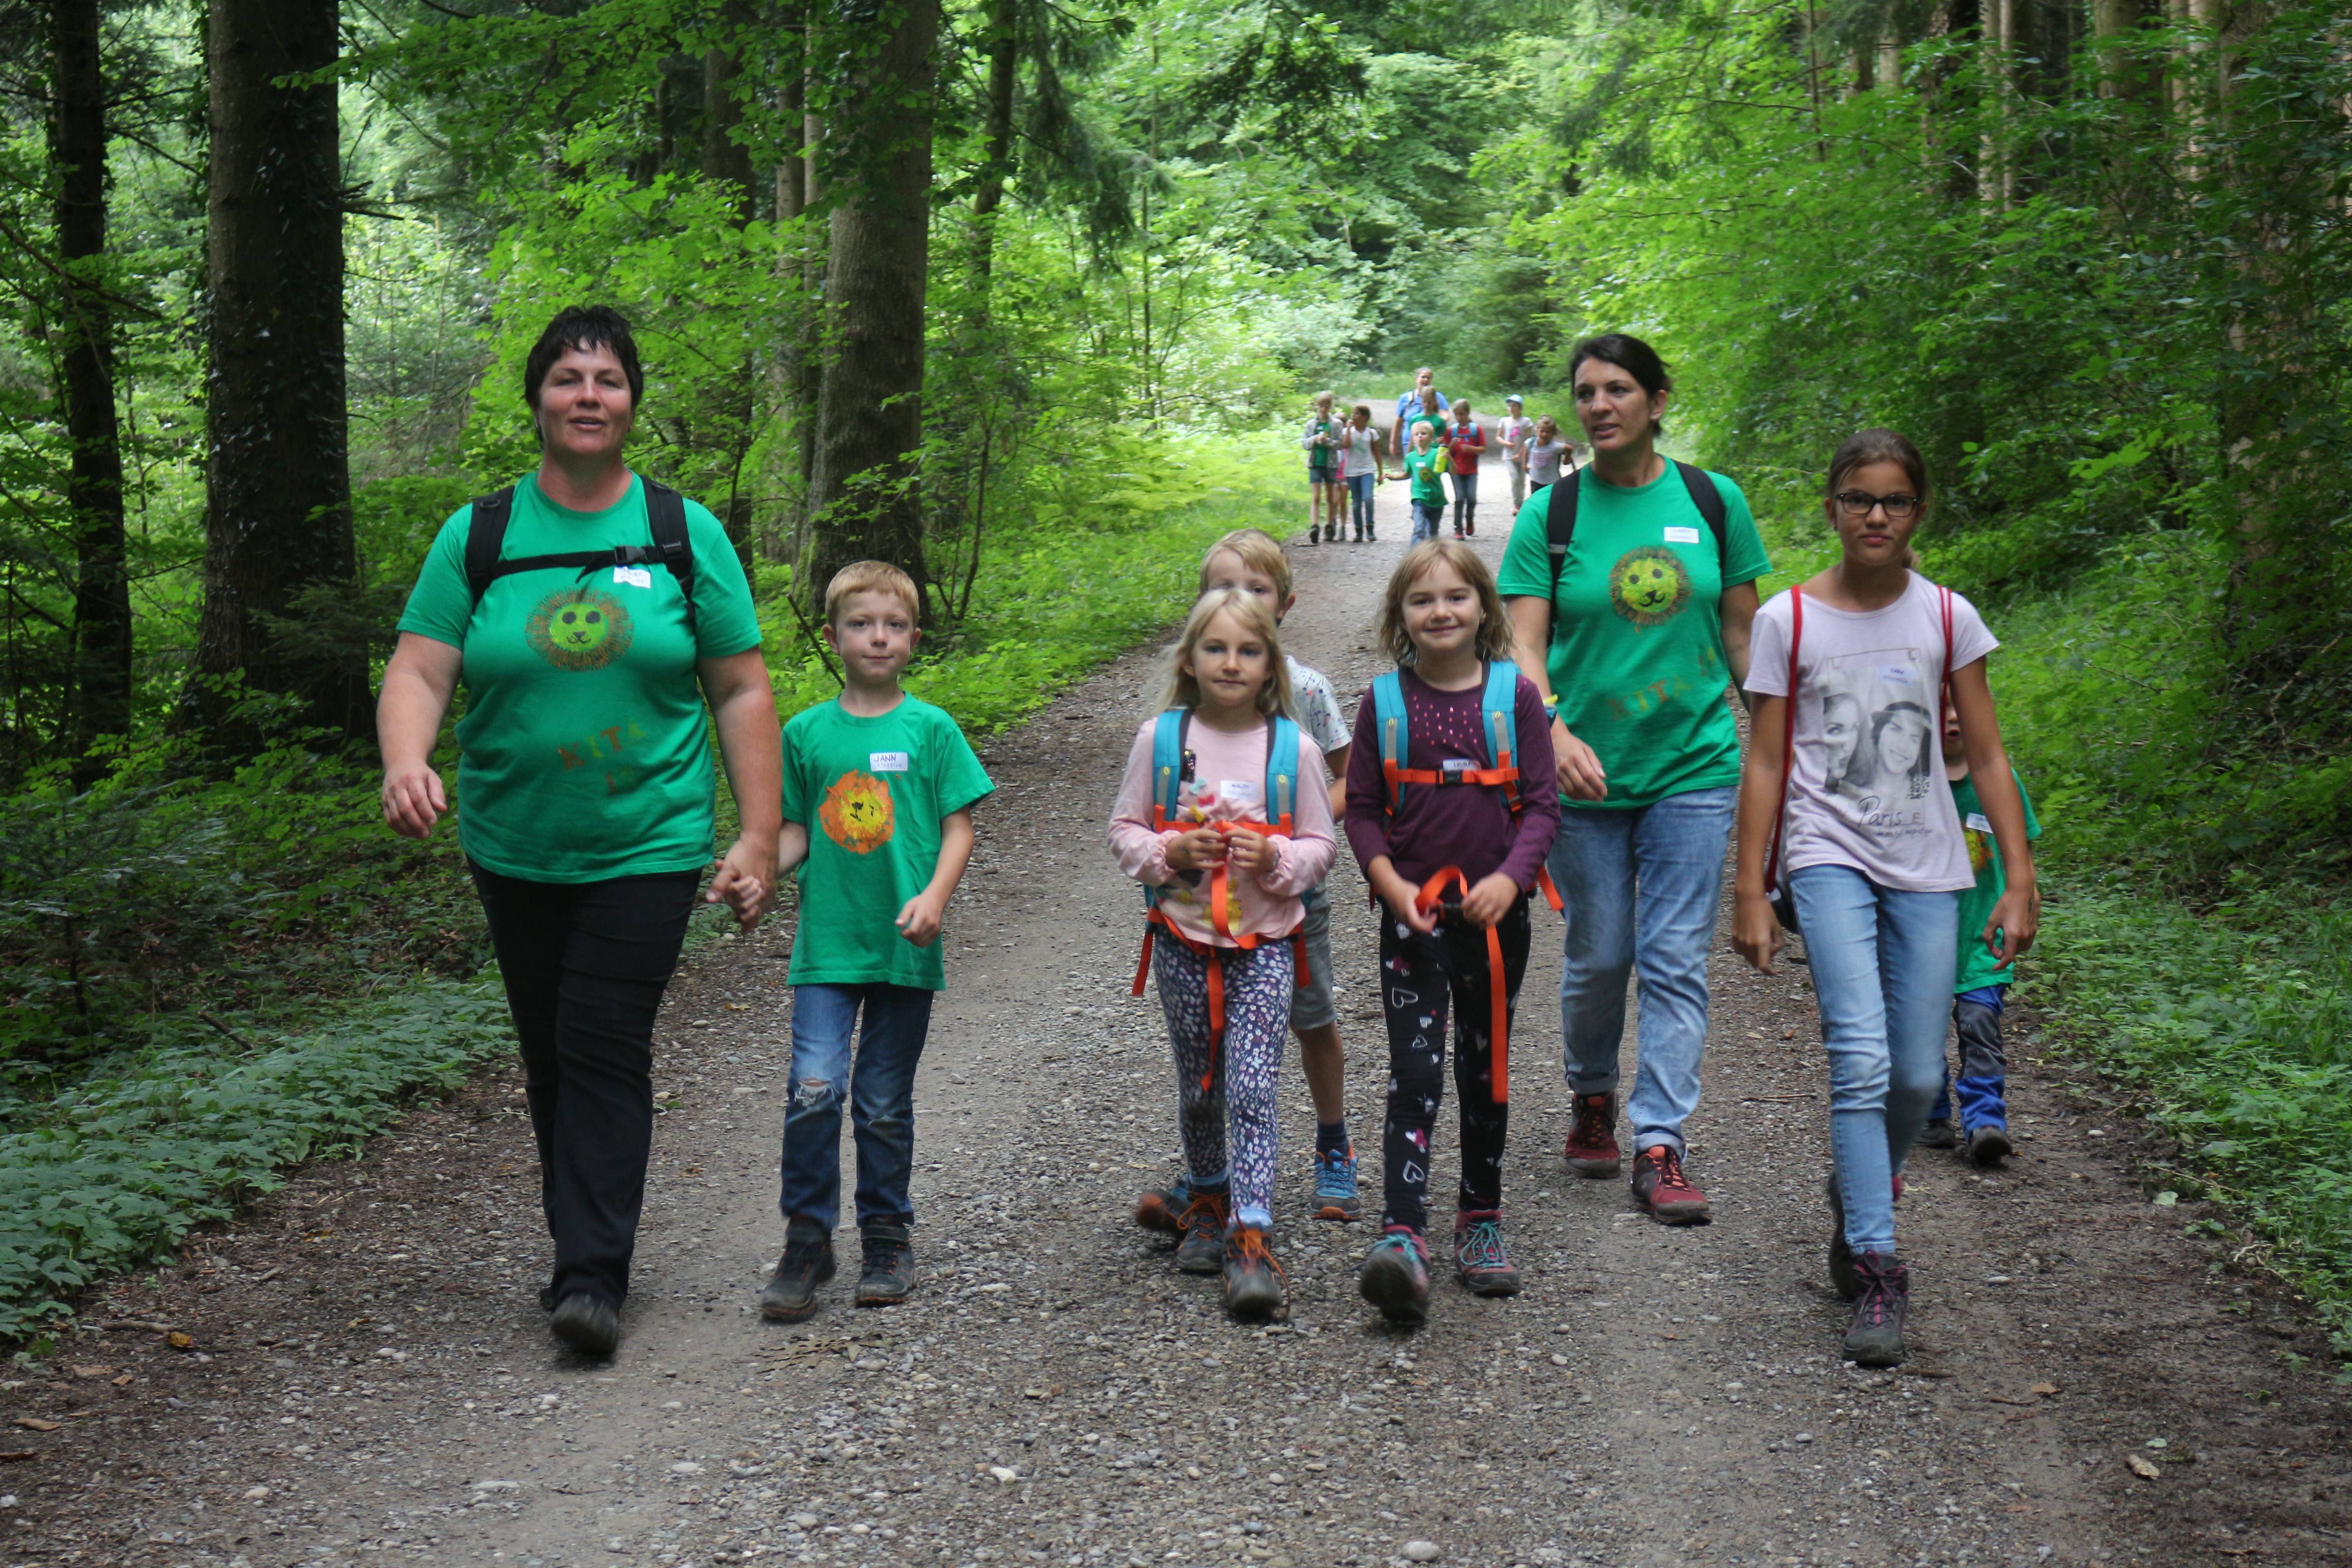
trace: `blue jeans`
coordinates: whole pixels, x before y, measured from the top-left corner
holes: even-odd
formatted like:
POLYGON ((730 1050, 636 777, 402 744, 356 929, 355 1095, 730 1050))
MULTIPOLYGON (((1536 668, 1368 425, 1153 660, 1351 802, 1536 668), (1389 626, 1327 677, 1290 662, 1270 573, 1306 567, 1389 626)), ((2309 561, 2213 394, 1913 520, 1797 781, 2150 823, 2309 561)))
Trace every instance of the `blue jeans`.
POLYGON ((1436 538, 1444 515, 1445 503, 1442 500, 1428 503, 1416 499, 1411 503, 1413 521, 1411 543, 1436 538))
POLYGON ((1454 500, 1453 525, 1455 532, 1460 532, 1474 521, 1477 492, 1477 476, 1474 473, 1457 472, 1451 475, 1454 500))
POLYGON ((1668 796, 1643 808, 1613 809, 1566 808, 1547 864, 1565 902, 1565 959, 1560 986, 1564 1068, 1570 1091, 1580 1095, 1616 1092, 1627 986, 1639 968, 1639 1073, 1626 1108, 1637 1151, 1665 1144, 1683 1151, 1682 1125, 1697 1105, 1708 1012, 1707 969, 1737 789, 1726 784, 1668 796))
POLYGON ((1816 993, 1830 1063, 1832 1145, 1849 1246, 1856 1252, 1895 1252, 1894 1176, 1901 1171, 1942 1082, 1947 1012, 1958 946, 1958 894, 1901 891, 1877 886, 1854 868, 1826 864, 1795 870, 1789 879, 1816 993))
POLYGON ((780 1208, 786 1218, 804 1217, 830 1231, 839 1221, 840 1186, 839 1134, 845 1087, 849 1100, 857 1166, 856 1213, 861 1225, 875 1222, 912 1223, 909 1190, 913 1141, 912 1086, 926 1038, 934 992, 885 984, 806 984, 794 987, 790 1097, 783 1127, 780 1208), (861 1006, 866 1016, 853 1076, 851 1041, 861 1006))
POLYGON ((1351 477, 1347 481, 1351 496, 1353 526, 1358 533, 1370 536, 1374 527, 1373 501, 1376 474, 1367 473, 1351 477))

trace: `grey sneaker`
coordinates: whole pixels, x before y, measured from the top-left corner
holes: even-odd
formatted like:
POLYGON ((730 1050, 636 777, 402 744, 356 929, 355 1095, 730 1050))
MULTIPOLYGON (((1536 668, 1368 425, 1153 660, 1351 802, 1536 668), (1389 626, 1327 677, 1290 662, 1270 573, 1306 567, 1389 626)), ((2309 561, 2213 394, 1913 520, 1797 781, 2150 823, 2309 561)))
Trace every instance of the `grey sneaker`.
POLYGON ((1907 1269, 1893 1255, 1874 1252, 1859 1255, 1853 1263, 1863 1288, 1842 1346, 1845 1356, 1861 1366, 1876 1368, 1896 1365, 1905 1358, 1903 1333, 1907 1310, 1907 1269))
POLYGON ((1968 1135, 1967 1154, 1972 1163, 1981 1169, 1995 1168, 2014 1151, 2004 1128, 1997 1125, 1984 1125, 1971 1130, 1968 1135))
POLYGON ((1191 1202, 1188 1178, 1181 1177, 1167 1187, 1148 1189, 1139 1197, 1133 1215, 1136 1224, 1149 1230, 1181 1237, 1183 1233, 1183 1215, 1191 1202))
POLYGON ((761 1315, 770 1321, 793 1322, 804 1321, 817 1310, 816 1289, 835 1276, 835 1259, 830 1232, 805 1219, 795 1217, 789 1222, 784 1251, 759 1300, 761 1315))
POLYGON ((916 1287, 917 1276, 909 1226, 890 1222, 876 1222, 861 1226, 862 1267, 855 1299, 859 1307, 887 1306, 905 1301, 916 1287))
POLYGON ((1476 1296, 1501 1297, 1517 1294, 1521 1288, 1521 1275, 1509 1260, 1499 1226, 1499 1211, 1458 1213, 1454 1235, 1457 1280, 1476 1296))
POLYGON ((1314 1218, 1344 1223, 1359 1219, 1361 1210, 1354 1151, 1351 1146, 1344 1151, 1318 1155, 1315 1164, 1314 1218))
POLYGON ((1927 1122, 1917 1141, 1918 1146, 1934 1150, 1953 1150, 1959 1146, 1959 1136, 1952 1121, 1948 1118, 1935 1118, 1927 1122))
POLYGON ((565 1297, 556 1307, 551 1321, 551 1331, 574 1350, 587 1355, 604 1357, 611 1355, 618 1344, 620 1331, 617 1310, 611 1302, 583 1291, 565 1297))
POLYGON ((1224 1191, 1193 1193, 1182 1217, 1183 1237, 1176 1250, 1176 1264, 1183 1273, 1215 1274, 1223 1271, 1226 1251, 1224 1237, 1229 1214, 1229 1194, 1224 1191))
POLYGON ((1416 1324, 1426 1320, 1430 1289, 1425 1243, 1421 1236, 1402 1226, 1390 1226, 1367 1254, 1360 1273, 1360 1293, 1391 1322, 1416 1324))
POLYGON ((1276 1312, 1286 1301, 1286 1289, 1279 1264, 1270 1253, 1264 1231, 1254 1226, 1237 1226, 1224 1242, 1223 1265, 1228 1313, 1238 1318, 1263 1317, 1276 1312))

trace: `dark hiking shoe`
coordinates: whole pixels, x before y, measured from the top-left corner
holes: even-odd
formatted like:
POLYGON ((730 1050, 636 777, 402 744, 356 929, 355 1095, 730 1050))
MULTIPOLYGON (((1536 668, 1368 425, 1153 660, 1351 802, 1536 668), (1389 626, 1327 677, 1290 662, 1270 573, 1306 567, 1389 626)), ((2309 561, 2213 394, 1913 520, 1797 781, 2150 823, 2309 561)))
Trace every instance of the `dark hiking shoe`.
POLYGON ((1286 1303, 1286 1285, 1279 1265, 1270 1252, 1264 1231, 1255 1226, 1237 1226, 1224 1240, 1223 1266, 1228 1313, 1237 1318, 1265 1317, 1275 1312, 1286 1303))
POLYGON ((1873 1252, 1856 1257, 1853 1267, 1863 1287, 1843 1344, 1843 1354, 1861 1366, 1876 1368, 1896 1365, 1905 1358, 1903 1333, 1907 1310, 1907 1269, 1893 1255, 1873 1252))
POLYGON ((916 1288, 917 1276, 909 1226, 893 1222, 876 1222, 861 1226, 862 1268, 854 1300, 858 1307, 887 1306, 904 1302, 916 1288))
POLYGON ((1425 1245, 1421 1236, 1403 1226, 1392 1225, 1369 1251, 1360 1272, 1360 1293, 1391 1322, 1419 1323, 1426 1320, 1430 1288, 1425 1245))
POLYGON ((542 1312, 552 1312, 557 1303, 553 1285, 541 1287, 538 1295, 538 1303, 542 1312))
POLYGON ((1224 1234, 1229 1217, 1229 1194, 1224 1191, 1193 1193, 1181 1217, 1183 1238, 1175 1251, 1177 1267, 1185 1273, 1215 1274, 1223 1270, 1225 1259, 1224 1234))
POLYGON ((2014 1151, 2003 1126, 1985 1125, 1971 1130, 1968 1135, 1967 1154, 1973 1164, 1983 1169, 1995 1168, 2014 1151))
POLYGON ((620 1328, 616 1307, 608 1301, 583 1291, 565 1297, 554 1309, 550 1326, 552 1333, 574 1350, 590 1356, 610 1357, 619 1342, 620 1328))
POLYGON ((1499 1211, 1457 1213, 1454 1237, 1457 1280, 1474 1294, 1484 1297, 1503 1297, 1519 1293, 1522 1277, 1508 1258, 1499 1226, 1499 1211))
POLYGON ((1852 1301, 1862 1294, 1863 1283, 1855 1269, 1854 1258, 1845 1235, 1843 1207, 1836 1176, 1833 1172, 1826 1178, 1825 1186, 1832 1221, 1832 1234, 1828 1252, 1828 1273, 1832 1284, 1841 1297, 1852 1301))
POLYGON ((793 1322, 806 1320, 817 1310, 816 1289, 835 1276, 835 1258, 830 1233, 810 1221, 795 1217, 788 1223, 785 1250, 758 1300, 761 1317, 772 1321, 793 1322))
POLYGON ((1663 1224, 1684 1225, 1706 1222, 1712 1215, 1706 1195, 1688 1181, 1683 1171, 1681 1155, 1672 1145, 1661 1145, 1641 1152, 1635 1159, 1631 1188, 1634 1201, 1663 1224))
POLYGON ((1315 1169, 1314 1217, 1319 1220, 1347 1223, 1360 1218, 1361 1208, 1354 1152, 1352 1147, 1317 1156, 1315 1169))
POLYGON ((1959 1136, 1952 1121, 1947 1118, 1930 1119, 1926 1124, 1917 1142, 1920 1147, 1935 1150, 1953 1150, 1959 1146, 1959 1136))
POLYGON ((1135 1223, 1144 1228, 1180 1238, 1183 1233, 1182 1215, 1192 1201, 1187 1180, 1181 1178, 1168 1187, 1146 1190, 1138 1199, 1133 1216, 1135 1223))
POLYGON ((1615 1177, 1622 1169, 1622 1152, 1613 1135, 1618 1098, 1612 1093, 1576 1096, 1574 1121, 1563 1152, 1570 1170, 1592 1179, 1615 1177))

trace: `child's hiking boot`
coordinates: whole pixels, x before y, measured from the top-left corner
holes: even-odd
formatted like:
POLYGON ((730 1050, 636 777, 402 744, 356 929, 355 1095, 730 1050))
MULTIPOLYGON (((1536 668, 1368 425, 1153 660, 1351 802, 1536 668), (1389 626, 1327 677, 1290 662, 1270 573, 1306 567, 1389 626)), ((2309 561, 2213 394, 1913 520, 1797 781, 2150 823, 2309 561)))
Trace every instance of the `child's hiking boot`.
POLYGON ((1958 1131, 1950 1119, 1947 1118, 1932 1118, 1927 1121, 1917 1141, 1918 1146, 1933 1150, 1947 1151, 1958 1148, 1960 1142, 1958 1131))
POLYGON ((1368 1253, 1360 1272, 1360 1292, 1391 1322, 1417 1324, 1426 1320, 1430 1288, 1425 1243, 1420 1235, 1402 1226, 1390 1226, 1368 1253))
POLYGON ((1286 1302, 1286 1285, 1280 1266, 1270 1252, 1264 1231, 1255 1226, 1237 1225, 1224 1239, 1223 1266, 1228 1313, 1237 1318, 1262 1318, 1278 1311, 1286 1302))
POLYGON ((1633 1200, 1662 1224, 1684 1225, 1707 1222, 1712 1215, 1706 1195, 1689 1182, 1683 1170, 1681 1153, 1671 1145, 1661 1144, 1641 1152, 1635 1158, 1632 1186, 1633 1200))
POLYGON ((873 1222, 861 1226, 862 1266, 855 1300, 860 1308, 899 1304, 910 1296, 918 1281, 909 1226, 894 1222, 873 1222))
POLYGON ((1474 1294, 1484 1297, 1516 1296, 1521 1289, 1521 1274, 1509 1261, 1499 1226, 1499 1211, 1458 1212, 1454 1234, 1458 1281, 1474 1294))
POLYGON ((1862 1366, 1874 1368, 1896 1365, 1905 1358, 1903 1332, 1907 1310, 1907 1269, 1891 1254, 1870 1252, 1855 1257, 1854 1268, 1862 1288, 1843 1345, 1843 1355, 1862 1366))
POLYGON ((1841 1297, 1850 1300, 1857 1299, 1863 1291, 1863 1283, 1855 1269, 1854 1258, 1845 1236, 1842 1195, 1834 1172, 1826 1178, 1825 1184, 1832 1231, 1828 1251, 1828 1272, 1831 1282, 1841 1297))
POLYGON ((1971 1129, 1968 1134, 1967 1155, 1972 1163, 1981 1169, 1997 1168, 2005 1158, 2013 1153, 2013 1147, 2004 1126, 1987 1124, 1971 1129))
POLYGON ((1622 1167, 1622 1152, 1613 1134, 1618 1102, 1615 1093, 1575 1096, 1574 1118, 1564 1152, 1567 1164, 1576 1173, 1593 1178, 1616 1177, 1622 1167))
POLYGON ((787 1322, 803 1321, 817 1310, 817 1289, 835 1276, 835 1261, 830 1231, 797 1215, 788 1222, 785 1249, 759 1300, 761 1315, 767 1321, 787 1322))
POLYGON ((1176 1250, 1176 1263, 1181 1271, 1196 1274, 1216 1274, 1223 1270, 1225 1258, 1224 1232, 1228 1224, 1230 1206, 1228 1191, 1193 1192, 1181 1216, 1182 1238, 1176 1250))
POLYGON ((1361 1209, 1354 1152, 1352 1146, 1318 1154, 1315 1163, 1314 1217, 1319 1220, 1347 1223, 1360 1218, 1361 1209))
POLYGON ((1183 1233, 1182 1215, 1192 1201, 1188 1180, 1180 1176, 1176 1182, 1166 1187, 1148 1190, 1139 1196, 1133 1215, 1135 1223, 1146 1229, 1181 1237, 1183 1233))
POLYGON ((568 1295, 555 1307, 550 1324, 551 1331, 572 1349, 591 1357, 608 1357, 616 1348, 621 1335, 617 1307, 603 1298, 582 1291, 568 1295))

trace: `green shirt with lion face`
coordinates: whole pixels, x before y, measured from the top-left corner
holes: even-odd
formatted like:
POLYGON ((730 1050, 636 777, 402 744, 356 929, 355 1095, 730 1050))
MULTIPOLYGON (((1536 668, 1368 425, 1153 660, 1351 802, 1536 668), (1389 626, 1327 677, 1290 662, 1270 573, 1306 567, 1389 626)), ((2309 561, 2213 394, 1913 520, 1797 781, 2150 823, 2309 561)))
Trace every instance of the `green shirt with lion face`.
MULTIPOLYGON (((1572 481, 1580 484, 1576 529, 1559 581, 1556 631, 1548 654, 1548 673, 1569 731, 1594 749, 1608 776, 1608 797, 1600 803, 1561 798, 1567 808, 1637 808, 1677 794, 1738 784, 1740 762, 1736 722, 1724 697, 1731 677, 1723 656, 1719 599, 1724 590, 1766 574, 1770 563, 1745 497, 1730 479, 1710 474, 1727 510, 1726 542, 1719 560, 1715 536, 1671 462, 1655 482, 1630 489, 1601 483, 1588 466, 1572 481)), ((1497 576, 1502 595, 1542 597, 1552 593, 1546 522, 1549 490, 1530 496, 1517 515, 1497 576)))
MULTIPOLYGON (((756 648, 761 638, 747 579, 720 523, 691 500, 685 506, 694 558, 696 630, 688 632, 680 586, 666 568, 545 568, 496 578, 474 606, 464 570, 472 505, 460 508, 441 528, 407 602, 398 628, 461 648, 467 710, 459 726, 458 827, 465 853, 489 871, 532 881, 577 884, 625 876, 702 868, 712 854, 715 775, 697 662, 756 648)), ((508 559, 652 542, 642 480, 614 506, 593 513, 557 507, 529 477, 517 483, 502 556, 508 559)))

